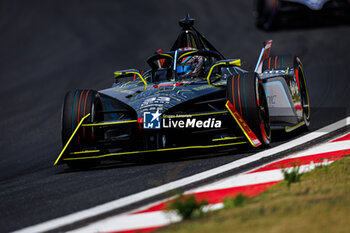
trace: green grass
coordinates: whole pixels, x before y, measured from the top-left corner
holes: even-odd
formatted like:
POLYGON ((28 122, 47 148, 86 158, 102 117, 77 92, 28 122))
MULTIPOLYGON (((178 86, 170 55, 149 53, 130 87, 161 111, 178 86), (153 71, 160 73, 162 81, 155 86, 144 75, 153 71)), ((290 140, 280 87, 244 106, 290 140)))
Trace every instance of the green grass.
POLYGON ((284 176, 284 180, 289 188, 292 183, 300 182, 302 174, 299 170, 300 170, 300 166, 298 166, 294 165, 292 169, 283 169, 282 172, 284 176))
POLYGON ((203 207, 209 204, 206 200, 197 201, 194 195, 184 196, 183 194, 179 194, 175 199, 167 203, 168 210, 170 210, 174 211, 184 220, 188 219, 201 217, 203 214, 203 207))
POLYGON ((250 199, 246 200, 244 205, 238 208, 234 205, 230 208, 207 213, 201 218, 192 220, 188 220, 168 226, 160 230, 162 232, 169 232, 183 233, 187 232, 196 233, 210 232, 261 233, 271 232, 296 233, 304 232, 311 233, 350 232, 350 157, 339 160, 328 166, 323 166, 303 175, 298 183, 292 182, 289 187, 286 185, 288 181, 283 181, 257 196, 250 199))
POLYGON ((225 198, 223 204, 224 202, 224 209, 229 209, 235 207, 240 207, 245 205, 248 199, 248 197, 241 193, 240 193, 233 198, 227 197, 225 198))

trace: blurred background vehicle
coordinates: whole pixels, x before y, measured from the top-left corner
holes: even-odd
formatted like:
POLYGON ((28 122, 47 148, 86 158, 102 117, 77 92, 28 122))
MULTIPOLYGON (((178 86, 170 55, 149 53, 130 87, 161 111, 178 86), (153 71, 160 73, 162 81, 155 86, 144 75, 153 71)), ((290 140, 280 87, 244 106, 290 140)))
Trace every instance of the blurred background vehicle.
POLYGON ((254 4, 256 25, 258 27, 267 30, 282 27, 300 27, 314 25, 312 26, 319 25, 339 23, 349 23, 350 15, 350 0, 255 0, 254 4))

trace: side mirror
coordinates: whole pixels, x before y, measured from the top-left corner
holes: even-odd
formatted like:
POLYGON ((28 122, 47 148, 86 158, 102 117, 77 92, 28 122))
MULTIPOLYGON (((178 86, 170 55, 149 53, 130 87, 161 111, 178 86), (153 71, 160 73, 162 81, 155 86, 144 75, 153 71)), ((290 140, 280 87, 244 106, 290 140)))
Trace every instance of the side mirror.
POLYGON ((136 76, 139 77, 144 84, 144 90, 146 89, 147 85, 147 83, 140 73, 139 70, 135 69, 130 69, 126 70, 116 71, 114 72, 114 76, 116 79, 120 79, 125 78, 125 81, 127 81, 129 77, 131 82, 132 77, 133 75, 136 79, 136 76))
POLYGON ((217 67, 224 67, 237 66, 241 66, 241 60, 239 59, 228 59, 226 60, 220 60, 215 63, 215 65, 214 63, 210 69, 208 74, 207 77, 208 84, 211 86, 216 86, 218 85, 213 85, 210 80, 210 75, 211 77, 214 68, 217 67))

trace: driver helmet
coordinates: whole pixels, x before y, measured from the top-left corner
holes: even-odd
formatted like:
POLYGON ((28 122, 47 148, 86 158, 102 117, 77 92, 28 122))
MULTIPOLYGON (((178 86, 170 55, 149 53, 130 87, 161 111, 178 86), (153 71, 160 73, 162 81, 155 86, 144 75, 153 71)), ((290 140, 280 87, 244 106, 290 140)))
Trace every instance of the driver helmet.
MULTIPOLYGON (((195 55, 193 56, 189 55, 182 58, 178 61, 177 66, 177 74, 181 76, 179 77, 185 78, 196 77, 200 77, 204 72, 204 64, 205 58, 202 56, 195 55)), ((190 47, 186 47, 184 48, 180 48, 179 51, 194 50, 194 49, 190 47)))

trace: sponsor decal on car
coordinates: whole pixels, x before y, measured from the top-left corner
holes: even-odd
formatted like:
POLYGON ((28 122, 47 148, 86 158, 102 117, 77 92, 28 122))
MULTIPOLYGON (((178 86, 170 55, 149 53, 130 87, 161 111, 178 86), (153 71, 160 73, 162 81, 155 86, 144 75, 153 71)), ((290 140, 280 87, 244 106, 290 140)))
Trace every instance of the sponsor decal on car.
POLYGON ((160 115, 159 110, 155 111, 157 112, 144 112, 144 117, 143 128, 146 129, 160 129, 161 127, 161 123, 160 119, 161 113, 160 115))
POLYGON ((209 118, 206 120, 201 120, 194 118, 191 117, 191 118, 184 119, 168 118, 163 119, 163 128, 220 128, 222 122, 219 120, 214 119, 216 118, 209 118))
POLYGON ((222 124, 221 120, 216 119, 212 117, 205 119, 199 119, 190 115, 165 115, 161 118, 161 114, 158 109, 156 112, 149 111, 144 113, 144 117, 143 126, 144 129, 155 129, 166 128, 164 129, 175 128, 181 129, 190 128, 195 128, 199 129, 204 128, 204 129, 213 128, 221 128, 222 124))

